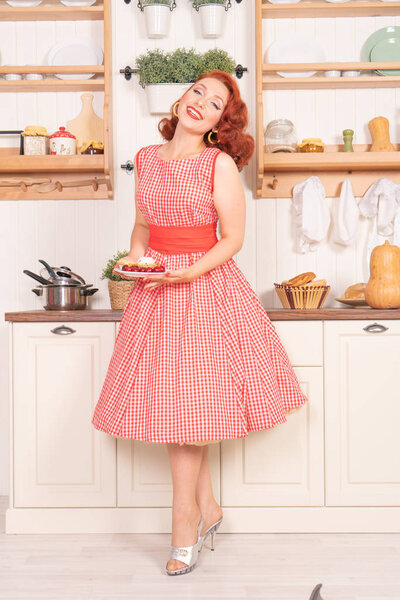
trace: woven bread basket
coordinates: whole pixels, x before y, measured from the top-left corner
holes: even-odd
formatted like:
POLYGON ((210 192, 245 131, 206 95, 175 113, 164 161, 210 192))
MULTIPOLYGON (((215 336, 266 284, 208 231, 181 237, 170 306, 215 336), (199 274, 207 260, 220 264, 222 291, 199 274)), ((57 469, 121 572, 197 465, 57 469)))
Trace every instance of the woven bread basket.
POLYGON ((138 279, 130 281, 126 280, 122 281, 117 281, 109 280, 108 285, 110 300, 111 308, 114 310, 124 310, 133 287, 137 283, 138 279))
POLYGON ((330 289, 330 285, 301 286, 293 286, 282 284, 274 283, 275 288, 283 307, 291 309, 309 309, 322 308, 328 293, 330 289))

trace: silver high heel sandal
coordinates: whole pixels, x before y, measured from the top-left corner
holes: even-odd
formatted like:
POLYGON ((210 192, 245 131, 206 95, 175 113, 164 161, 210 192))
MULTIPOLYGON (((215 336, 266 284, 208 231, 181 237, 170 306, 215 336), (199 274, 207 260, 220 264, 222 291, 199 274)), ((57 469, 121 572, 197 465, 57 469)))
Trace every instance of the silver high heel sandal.
MULTIPOLYGON (((166 572, 170 575, 179 575, 187 573, 192 571, 198 559, 199 555, 199 549, 200 537, 198 533, 197 541, 194 545, 186 547, 176 547, 172 546, 171 549, 170 559, 175 559, 185 563, 187 566, 180 569, 174 570, 168 570, 166 567, 166 572)), ((203 523, 203 519, 202 517, 198 526, 198 532, 201 530, 203 523)))
POLYGON ((200 536, 200 532, 202 527, 202 522, 199 526, 198 532, 199 534, 199 553, 201 550, 204 542, 209 535, 211 536, 211 549, 213 552, 214 548, 214 540, 215 534, 222 522, 223 517, 221 517, 221 518, 207 529, 203 536, 200 536))

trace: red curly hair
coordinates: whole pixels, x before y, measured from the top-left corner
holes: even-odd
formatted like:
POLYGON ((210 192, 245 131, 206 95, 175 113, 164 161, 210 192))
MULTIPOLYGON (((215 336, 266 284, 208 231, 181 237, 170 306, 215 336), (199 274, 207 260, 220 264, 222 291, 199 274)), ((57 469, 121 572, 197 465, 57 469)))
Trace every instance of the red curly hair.
MULTIPOLYGON (((248 112, 245 102, 241 99, 239 87, 236 82, 230 74, 220 70, 214 70, 203 74, 197 78, 193 85, 205 77, 212 77, 217 79, 224 84, 230 93, 227 104, 220 119, 218 126, 217 142, 211 145, 208 140, 209 130, 204 135, 204 143, 208 146, 217 147, 231 156, 240 170, 248 163, 254 151, 255 144, 252 136, 244 132, 248 123, 248 112)), ((164 139, 168 141, 172 139, 174 135, 178 119, 173 113, 173 109, 174 103, 171 108, 171 118, 166 117, 161 120, 158 125, 158 129, 164 139)))

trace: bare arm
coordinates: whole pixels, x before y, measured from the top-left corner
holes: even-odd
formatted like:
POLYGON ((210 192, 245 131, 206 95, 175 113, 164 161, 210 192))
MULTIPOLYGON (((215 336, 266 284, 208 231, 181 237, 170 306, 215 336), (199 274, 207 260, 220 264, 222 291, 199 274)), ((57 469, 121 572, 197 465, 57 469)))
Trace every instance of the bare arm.
POLYGON ((214 181, 214 202, 221 225, 221 239, 194 264, 187 269, 187 273, 191 279, 195 279, 205 273, 227 261, 241 249, 244 240, 246 211, 245 196, 236 164, 230 156, 225 153, 220 153, 216 159, 214 181))

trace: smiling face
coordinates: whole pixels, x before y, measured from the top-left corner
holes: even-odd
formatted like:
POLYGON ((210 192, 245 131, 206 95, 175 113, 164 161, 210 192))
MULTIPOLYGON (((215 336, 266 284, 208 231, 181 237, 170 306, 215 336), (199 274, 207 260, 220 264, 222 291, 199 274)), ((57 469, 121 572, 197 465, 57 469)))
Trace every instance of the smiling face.
POLYGON ((178 117, 182 126, 194 133, 204 134, 213 128, 216 128, 229 99, 229 91, 224 84, 215 78, 209 77, 205 77, 193 85, 181 98, 178 107, 178 117))

